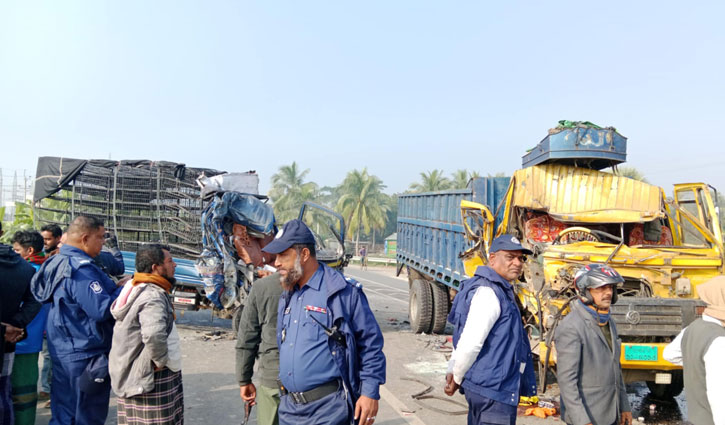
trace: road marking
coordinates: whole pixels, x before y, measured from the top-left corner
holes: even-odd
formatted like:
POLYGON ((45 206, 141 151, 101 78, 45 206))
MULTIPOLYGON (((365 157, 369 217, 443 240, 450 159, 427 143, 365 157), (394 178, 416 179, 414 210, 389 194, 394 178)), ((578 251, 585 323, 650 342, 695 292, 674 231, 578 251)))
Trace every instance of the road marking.
POLYGON ((380 296, 388 298, 397 302, 399 302, 403 304, 408 305, 408 301, 406 300, 401 300, 392 296, 375 290, 368 287, 363 287, 364 292, 368 292, 369 291, 374 293, 380 296))
POLYGON ((380 394, 382 399, 392 407, 400 416, 404 420, 408 423, 414 425, 426 425, 419 417, 414 414, 407 413, 402 412, 408 409, 405 404, 401 401, 389 391, 387 389, 385 386, 381 386, 379 389, 380 394))
POLYGON ((408 291, 403 289, 397 288, 378 282, 374 281, 364 278, 358 277, 354 275, 350 274, 354 278, 359 281, 367 282, 373 284, 385 287, 387 289, 404 293, 408 294, 408 291))

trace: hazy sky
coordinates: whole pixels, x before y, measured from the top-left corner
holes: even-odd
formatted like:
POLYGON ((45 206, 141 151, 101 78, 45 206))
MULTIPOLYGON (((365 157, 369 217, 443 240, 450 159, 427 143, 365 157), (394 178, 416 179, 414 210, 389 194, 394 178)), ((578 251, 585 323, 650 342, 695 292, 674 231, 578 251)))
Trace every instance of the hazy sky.
POLYGON ((402 191, 424 171, 436 168, 451 172, 462 167, 482 173, 511 172, 521 166, 521 156, 543 138, 559 119, 584 120, 617 127, 629 140, 629 165, 636 166, 653 182, 667 187, 676 181, 706 181, 725 191, 723 116, 725 108, 725 2, 526 2, 360 1, 356 2, 278 1, 0 1, 0 165, 5 171, 28 169, 34 175, 38 156, 166 160, 229 171, 258 170, 265 192, 272 174, 282 165, 297 161, 319 185, 337 185, 350 169, 366 167, 386 183, 388 192, 402 191))

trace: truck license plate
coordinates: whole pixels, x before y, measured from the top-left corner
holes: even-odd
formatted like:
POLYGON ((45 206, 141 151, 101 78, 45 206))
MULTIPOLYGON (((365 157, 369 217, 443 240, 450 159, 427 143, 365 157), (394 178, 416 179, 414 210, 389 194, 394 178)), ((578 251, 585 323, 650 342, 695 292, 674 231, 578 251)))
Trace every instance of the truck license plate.
POLYGON ((637 345, 625 345, 625 360, 632 361, 650 361, 654 362, 658 361, 658 350, 657 346, 637 345))

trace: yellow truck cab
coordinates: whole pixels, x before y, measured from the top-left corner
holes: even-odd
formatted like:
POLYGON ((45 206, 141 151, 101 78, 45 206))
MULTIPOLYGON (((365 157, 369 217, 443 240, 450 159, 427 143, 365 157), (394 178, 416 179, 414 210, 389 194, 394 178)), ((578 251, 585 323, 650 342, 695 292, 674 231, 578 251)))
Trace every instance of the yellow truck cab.
POLYGON ((618 302, 612 306, 612 315, 622 340, 621 361, 626 381, 646 381, 651 391, 660 396, 679 394, 683 387, 681 368, 663 360, 663 347, 701 313, 705 306, 698 298, 698 286, 724 271, 723 243, 714 189, 703 183, 676 184, 669 199, 662 188, 619 175, 616 166, 626 160, 626 139, 612 127, 602 128, 590 123, 561 121, 538 145, 523 157, 523 168, 514 172, 512 177, 487 177, 472 179, 467 189, 426 193, 404 194, 399 197, 397 259, 399 272, 407 268, 410 295, 409 312, 413 332, 443 332, 451 302, 463 281, 474 274, 477 267, 486 264, 490 244, 496 235, 513 234, 535 253, 526 260, 523 276, 514 284, 534 353, 540 358, 539 381, 545 388, 547 369, 556 367, 556 350, 552 341, 556 325, 568 311, 568 303, 575 298, 573 279, 578 268, 591 263, 609 264, 626 279, 618 290, 618 302))
MULTIPOLYGON (((647 381, 651 391, 661 395, 676 395, 682 391, 681 369, 662 358, 662 350, 684 327, 701 314, 704 305, 697 298, 698 285, 723 272, 723 249, 721 229, 711 189, 703 183, 675 185, 673 199, 667 199, 662 188, 603 171, 564 165, 546 164, 521 169, 514 173, 502 204, 503 217, 494 234, 515 234, 534 254, 526 261, 524 275, 516 287, 535 351, 547 366, 555 366, 556 354, 551 335, 558 321, 568 312, 567 303, 574 296, 573 277, 577 269, 588 263, 605 263, 616 269, 626 281, 618 290, 619 300, 612 308, 612 315, 622 340, 622 365, 627 381, 647 381)), ((494 235, 492 215, 487 206, 464 201, 461 205, 467 232, 478 248, 466 251, 463 262, 468 276, 473 275, 475 268, 486 263, 488 243, 494 235), (474 231, 470 224, 473 217, 483 230, 474 231)))

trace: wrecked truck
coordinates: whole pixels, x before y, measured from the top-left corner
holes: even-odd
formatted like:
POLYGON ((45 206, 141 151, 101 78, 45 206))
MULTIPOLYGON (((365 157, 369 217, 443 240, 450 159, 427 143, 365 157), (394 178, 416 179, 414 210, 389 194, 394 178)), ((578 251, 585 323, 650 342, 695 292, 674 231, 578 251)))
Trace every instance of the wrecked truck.
POLYGON ((556 349, 552 340, 557 324, 568 311, 568 303, 575 298, 573 279, 576 270, 588 263, 609 264, 624 277, 625 283, 618 288, 618 302, 612 306, 612 315, 622 341, 621 362, 626 382, 646 381, 650 391, 660 396, 675 396, 683 390, 682 368, 663 360, 662 350, 685 326, 701 315, 704 305, 697 297, 697 286, 723 272, 723 243, 714 189, 703 183, 676 184, 669 199, 662 188, 597 169, 623 162, 609 153, 621 153, 621 148, 607 143, 607 134, 616 130, 587 127, 558 131, 569 137, 570 149, 568 154, 548 137, 525 157, 524 168, 516 171, 511 178, 481 178, 472 180, 466 190, 404 195, 399 197, 398 238, 398 272, 407 267, 410 287, 409 315, 415 332, 442 332, 451 302, 461 283, 487 262, 489 247, 495 235, 514 234, 535 253, 527 258, 523 276, 514 285, 534 354, 539 358, 539 383, 545 391, 547 370, 556 371, 556 349), (587 145, 586 141, 604 141, 598 146, 587 145), (594 147, 605 157, 591 155, 594 147), (535 164, 527 163, 535 155, 540 155, 535 164))

